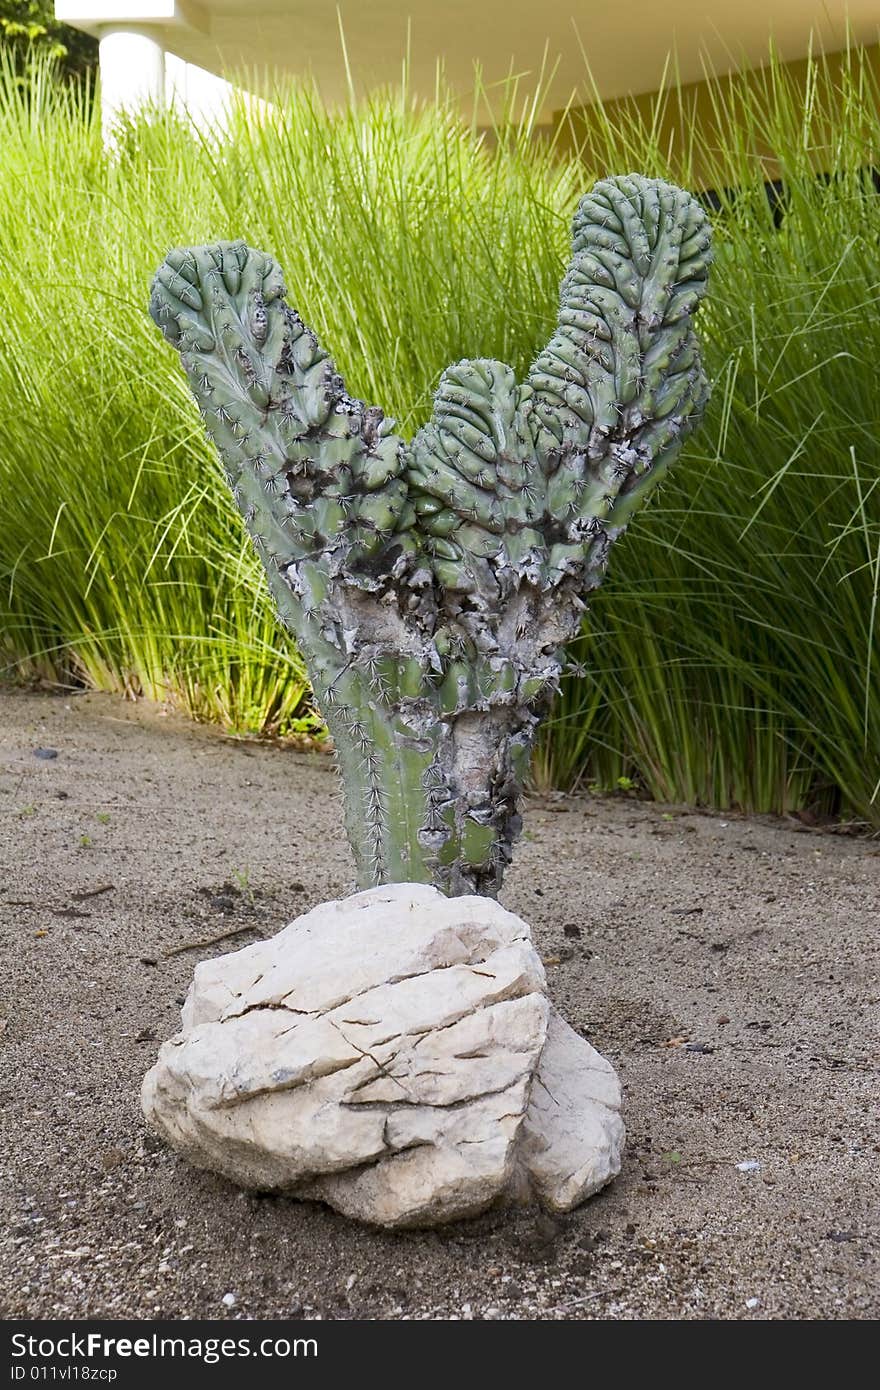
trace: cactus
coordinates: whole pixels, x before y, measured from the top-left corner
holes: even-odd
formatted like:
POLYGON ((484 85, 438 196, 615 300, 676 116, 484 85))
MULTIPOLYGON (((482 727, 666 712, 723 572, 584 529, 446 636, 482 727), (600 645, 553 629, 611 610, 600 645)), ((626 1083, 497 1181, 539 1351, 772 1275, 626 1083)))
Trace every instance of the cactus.
POLYGON ((611 545, 657 485, 700 415, 708 392, 691 319, 706 288, 711 238, 703 209, 690 195, 665 183, 632 176, 602 180, 578 205, 556 332, 520 385, 507 365, 491 360, 463 361, 443 372, 430 421, 406 444, 381 411, 349 396, 326 351, 285 300, 282 274, 274 259, 239 242, 171 251, 154 280, 149 312, 179 353, 210 436, 218 449, 235 499, 266 569, 281 619, 296 637, 333 739, 343 778, 347 829, 354 850, 360 887, 392 881, 431 881, 448 894, 497 894, 520 823, 517 807, 536 727, 558 686, 564 646, 578 631, 587 596, 601 581, 611 545))

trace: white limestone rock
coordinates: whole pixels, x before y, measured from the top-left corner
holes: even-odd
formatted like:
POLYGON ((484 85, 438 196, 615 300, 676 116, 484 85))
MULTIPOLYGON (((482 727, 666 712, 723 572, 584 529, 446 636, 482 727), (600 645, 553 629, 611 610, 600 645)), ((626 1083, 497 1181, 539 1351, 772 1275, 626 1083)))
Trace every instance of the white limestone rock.
POLYGON ((389 1225, 442 1221, 481 1210, 507 1188, 515 1161, 515 1142, 529 1099, 531 1080, 545 1040, 548 1011, 543 970, 524 923, 491 900, 476 897, 448 898, 426 885, 393 885, 321 905, 271 939, 198 966, 183 1012, 183 1032, 164 1046, 142 1089, 145 1113, 151 1125, 194 1163, 219 1172, 248 1187, 293 1191, 323 1198, 351 1215, 389 1225))
POLYGON ((617 1172, 622 1127, 616 1112, 616 1079, 609 1066, 559 1019, 549 1029, 544 974, 526 924, 489 898, 447 898, 428 885, 402 884, 376 888, 315 908, 272 938, 198 966, 182 1014, 182 1032, 164 1045, 142 1088, 147 1123, 194 1164, 220 1173, 250 1189, 282 1191, 326 1201, 348 1216, 388 1226, 429 1225, 477 1213, 505 1194, 523 1190, 525 1162, 541 1200, 561 1211, 617 1172), (588 1080, 567 1074, 586 1062, 588 1080))
POLYGON ((621 1113, 621 1091, 613 1066, 566 1023, 554 1009, 550 1014, 546 1041, 533 1086, 520 1140, 522 1161, 528 1170, 533 1191, 541 1203, 552 1211, 569 1211, 609 1183, 620 1171, 625 1134, 621 1113))

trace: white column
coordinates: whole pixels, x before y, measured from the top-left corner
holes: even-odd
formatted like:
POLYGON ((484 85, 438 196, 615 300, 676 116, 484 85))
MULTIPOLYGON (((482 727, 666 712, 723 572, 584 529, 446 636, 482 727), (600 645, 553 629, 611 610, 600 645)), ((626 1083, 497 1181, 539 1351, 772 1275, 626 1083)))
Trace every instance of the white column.
POLYGON ((112 132, 118 118, 124 113, 132 114, 142 106, 163 104, 165 99, 165 54, 161 43, 148 28, 124 26, 101 29, 99 46, 102 116, 102 125, 105 144, 112 144, 112 132))

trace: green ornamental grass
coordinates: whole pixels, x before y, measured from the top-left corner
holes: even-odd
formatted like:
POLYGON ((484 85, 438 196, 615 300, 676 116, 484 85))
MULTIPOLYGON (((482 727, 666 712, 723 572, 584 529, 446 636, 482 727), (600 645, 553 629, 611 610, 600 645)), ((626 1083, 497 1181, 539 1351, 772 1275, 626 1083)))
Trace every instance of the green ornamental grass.
POLYGON ((880 164, 880 95, 856 53, 839 68, 812 63, 806 97, 774 60, 756 82, 716 81, 711 135, 700 143, 669 139, 662 92, 653 107, 594 111, 589 128, 563 122, 554 141, 533 137, 535 102, 509 87, 491 139, 481 135, 445 96, 418 104, 404 88, 333 113, 305 86, 276 92, 273 113, 258 119, 236 109, 227 140, 211 140, 166 113, 122 130, 114 159, 102 153, 99 116, 85 91, 57 86, 45 70, 22 86, 8 70, 0 79, 0 661, 7 676, 67 681, 172 700, 193 715, 242 731, 291 733, 320 730, 299 657, 277 626, 267 591, 178 366, 145 315, 149 279, 169 246, 240 236, 278 256, 292 300, 326 343, 355 394, 389 407, 407 436, 425 420, 441 368, 460 357, 497 356, 522 374, 552 326, 574 202, 597 177, 632 170, 713 191, 716 261, 700 334, 714 391, 705 421, 657 498, 614 551, 610 575, 594 600, 576 659, 535 760, 543 785, 634 785, 661 799, 774 812, 809 807, 880 825, 880 663, 876 639, 880 577, 880 201, 871 168, 880 164), (768 198, 764 182, 779 179, 779 197, 768 198))

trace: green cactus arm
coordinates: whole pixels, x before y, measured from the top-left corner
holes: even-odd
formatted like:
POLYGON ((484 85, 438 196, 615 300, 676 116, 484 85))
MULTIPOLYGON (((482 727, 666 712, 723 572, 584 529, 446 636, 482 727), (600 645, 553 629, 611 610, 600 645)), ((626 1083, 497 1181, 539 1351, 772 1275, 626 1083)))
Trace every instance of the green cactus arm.
POLYGON ((546 547, 542 527, 546 509, 544 480, 534 456, 534 446, 525 405, 526 397, 509 366, 492 360, 462 361, 443 372, 435 397, 433 415, 405 451, 406 474, 424 548, 440 581, 453 589, 491 594, 502 571, 516 571, 530 555, 538 569, 546 547))
POLYGON ((708 392, 691 318, 705 292, 711 256, 709 223, 699 202, 685 191, 665 183, 632 175, 604 180, 580 201, 573 221, 572 260, 562 284, 558 326, 547 347, 538 356, 529 372, 537 449, 549 477, 550 513, 561 520, 607 520, 617 494, 630 493, 629 503, 616 511, 615 526, 645 501, 666 468, 657 468, 651 482, 641 481, 664 458, 667 466, 700 415, 708 392))
POLYGON ((691 318, 705 290, 710 256, 709 226, 700 204, 686 192, 660 182, 632 176, 602 181, 580 202, 574 218, 572 260, 562 284, 558 327, 520 387, 506 366, 492 361, 461 362, 442 375, 431 420, 406 449, 407 477, 424 542, 444 583, 472 593, 490 594, 501 571, 516 571, 557 585, 565 574, 581 571, 587 591, 604 566, 609 545, 657 486, 702 410, 708 392, 691 318))
POLYGON ((381 411, 349 396, 333 362, 295 312, 284 303, 283 275, 273 258, 238 241, 171 251, 151 285, 150 314, 169 341, 178 349, 209 434, 219 450, 236 501, 265 561, 278 567, 320 553, 323 565, 345 571, 370 586, 369 561, 388 546, 404 516, 407 487, 401 477, 401 443, 381 411))

